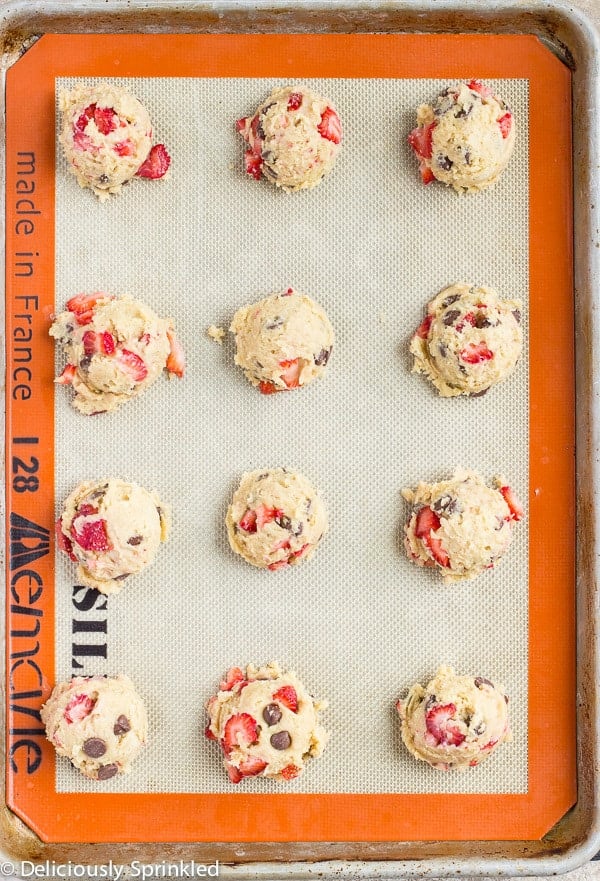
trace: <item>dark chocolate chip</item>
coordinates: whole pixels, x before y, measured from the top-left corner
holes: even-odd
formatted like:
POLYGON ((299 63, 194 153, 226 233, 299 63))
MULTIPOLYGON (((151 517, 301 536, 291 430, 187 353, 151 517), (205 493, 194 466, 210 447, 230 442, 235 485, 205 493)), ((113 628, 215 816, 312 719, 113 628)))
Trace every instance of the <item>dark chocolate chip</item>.
POLYGON ((256 361, 256 366, 261 370, 263 369, 263 365, 260 362, 256 361))
POLYGON ((106 780, 111 778, 118 773, 118 767, 115 763, 106 765, 100 767, 97 772, 97 779, 102 780, 106 780))
POLYGON ((327 349, 322 349, 318 355, 319 356, 314 356, 315 365, 320 366, 325 366, 329 359, 331 352, 331 346, 327 349))
POLYGON ((510 703, 509 702, 509 697, 506 695, 504 695, 504 699, 506 704, 510 703))
POLYGON ((86 370, 88 369, 91 363, 91 356, 86 355, 80 360, 79 365, 81 369, 86 370))
POLYGON ((256 128, 256 134, 261 141, 264 141, 265 137, 265 132, 262 123, 262 119, 260 116, 256 128))
POLYGON ((284 322, 283 317, 278 316, 269 321, 265 326, 266 330, 273 330, 277 328, 282 326, 284 322))
POLYGON ((443 323, 445 326, 449 326, 453 325, 456 320, 461 314, 459 310, 450 310, 444 315, 443 319, 443 323))
POLYGON ((432 508, 438 515, 443 513, 449 516, 457 510, 458 504, 456 498, 447 495, 439 498, 432 504, 432 508))
POLYGON ((88 738, 83 745, 83 750, 85 754, 92 758, 98 758, 106 753, 107 747, 105 741, 100 738, 88 738))
POLYGON ((512 311, 512 313, 517 323, 521 323, 521 314, 520 310, 517 309, 512 311))
POLYGON ((448 156, 442 155, 437 155, 437 163, 438 167, 446 171, 450 171, 454 164, 452 160, 448 156))
POLYGON ((275 517, 275 523, 281 528, 290 531, 292 527, 292 522, 290 518, 282 514, 282 515, 275 517))
POLYGON ((140 535, 133 535, 135 536, 131 536, 127 541, 127 544, 131 546, 137 546, 143 541, 143 537, 140 535))
POLYGON ((471 397, 478 398, 483 396, 487 393, 489 389, 487 388, 477 392, 472 392, 468 395, 471 397))
POLYGON ((107 184, 109 181, 109 176, 103 173, 99 176, 98 181, 99 184, 107 184))
POLYGON ((452 304, 458 300, 460 296, 459 294, 455 294, 448 297, 442 302, 442 307, 445 308, 452 304))
POLYGON ((470 151, 465 151, 464 158, 466 164, 469 165, 471 164, 471 155, 470 151))
POLYGON ((478 736, 484 733, 486 729, 486 725, 482 720, 473 730, 473 732, 478 736))
POLYGON ((280 720, 282 716, 282 711, 278 704, 272 703, 266 706, 263 711, 262 716, 267 725, 270 726, 277 724, 280 720))
POLYGON ((440 343, 438 347, 439 351, 440 354, 442 358, 445 358, 447 354, 447 347, 443 344, 445 343, 440 343))
POLYGON ((280 750, 284 750, 290 747, 292 740, 290 735, 288 731, 283 730, 275 733, 270 737, 270 742, 274 749, 280 750))
POLYGON ((446 97, 450 94, 450 90, 449 87, 445 87, 439 94, 439 97, 446 97))
POLYGON ((491 326, 491 323, 487 317, 482 312, 478 312, 475 317, 474 322, 474 326, 479 329, 491 326))
POLYGON ((427 699, 425 703, 425 709, 427 710, 437 702, 437 698, 435 695, 431 694, 427 697, 427 699))
POLYGON ((474 681, 475 686, 480 690, 483 684, 484 684, 494 688, 493 683, 489 680, 485 678, 481 677, 475 677, 474 681))
POLYGON ((113 732, 116 736, 127 733, 131 730, 131 726, 129 721, 125 715, 120 715, 117 719, 115 724, 113 728, 113 732))
POLYGON ((292 531, 295 536, 298 536, 302 534, 303 530, 303 525, 302 521, 297 521, 297 523, 296 524, 292 526, 292 531))

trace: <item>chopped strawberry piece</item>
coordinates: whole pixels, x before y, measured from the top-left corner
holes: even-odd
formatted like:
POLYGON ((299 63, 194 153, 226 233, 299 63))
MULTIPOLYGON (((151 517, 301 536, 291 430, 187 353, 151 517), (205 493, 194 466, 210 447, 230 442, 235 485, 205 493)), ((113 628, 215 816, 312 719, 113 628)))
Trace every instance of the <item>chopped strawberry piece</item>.
POLYGON ((82 339, 85 355, 90 356, 96 353, 100 353, 110 355, 114 354, 115 348, 115 341, 113 336, 108 332, 97 333, 91 330, 85 332, 82 339))
POLYGON ((432 141, 433 131, 437 125, 436 120, 426 125, 418 127, 412 130, 408 137, 408 141, 411 147, 418 157, 425 159, 431 158, 433 150, 432 141))
POLYGON ((245 170, 250 175, 256 180, 261 180, 263 161, 261 155, 249 150, 244 154, 245 170))
POLYGON ((74 376, 76 372, 76 367, 72 364, 67 364, 64 368, 59 377, 56 378, 55 382, 59 384, 67 385, 71 383, 74 376))
POLYGON ((437 531, 441 524, 440 518, 429 506, 425 506, 418 511, 415 526, 415 533, 416 537, 421 539, 430 551, 434 559, 440 566, 447 567, 450 565, 449 555, 442 546, 441 540, 431 535, 432 531, 437 531))
POLYGON ((139 337, 139 341, 147 345, 151 342, 151 337, 149 333, 144 333, 139 337))
POLYGON ((290 561, 300 559, 306 552, 310 546, 308 543, 303 545, 300 549, 291 554, 288 559, 290 561))
POLYGON ((282 769, 280 773, 284 779, 289 780, 296 778, 300 774, 300 770, 296 765, 290 764, 282 769))
POLYGON ((465 734, 461 731, 452 717, 456 714, 456 706, 451 703, 446 705, 439 705, 435 706, 427 712, 425 718, 427 731, 435 740, 439 744, 458 746, 465 740, 465 734))
POLYGON ((225 765, 228 775, 232 783, 236 784, 240 782, 243 778, 243 776, 239 770, 235 766, 228 762, 226 762, 225 765))
POLYGON ((101 333, 101 339, 100 344, 102 353, 108 355, 114 354, 115 350, 115 340, 111 333, 106 331, 101 333))
POLYGON ((478 364, 493 359, 494 354, 487 346, 484 342, 476 344, 474 343, 469 343, 460 353, 460 357, 465 363, 474 364, 478 364))
POLYGON ((493 93, 492 89, 484 85, 480 80, 471 79, 467 84, 468 88, 478 93, 483 97, 492 97, 493 93))
POLYGON ((497 120, 503 139, 507 139, 511 131, 512 123, 512 116, 510 112, 507 112, 501 117, 497 120))
POLYGON ((166 363, 166 369, 170 372, 181 378, 184 374, 185 368, 185 356, 181 345, 171 330, 167 330, 167 335, 170 345, 170 351, 166 363))
POLYGON ((290 111, 298 110, 302 103, 303 97, 302 93, 296 92, 292 92, 288 100, 287 109, 290 111))
POLYGON ((88 295, 82 294, 74 296, 66 303, 66 309, 74 313, 76 320, 79 325, 84 325, 90 323, 93 317, 93 312, 94 308, 99 301, 103 299, 113 299, 113 297, 102 293, 88 295))
POLYGON ((73 138, 74 146, 81 151, 88 151, 95 155, 98 151, 98 149, 94 143, 90 136, 80 131, 75 131, 73 138))
POLYGON ((259 389, 262 394, 267 395, 273 394, 283 390, 276 388, 273 382, 267 381, 261 381, 259 384, 259 389))
POLYGON ((222 691, 230 691, 238 682, 242 682, 245 679, 243 671, 238 667, 231 667, 227 672, 225 679, 221 681, 219 688, 222 691))
POLYGON ((239 713, 231 716, 226 722, 222 742, 223 751, 228 755, 236 747, 244 747, 256 742, 258 737, 258 730, 256 721, 249 713, 239 713))
POLYGON ((255 511, 251 509, 248 509, 240 520, 238 524, 240 528, 249 533, 256 533, 257 529, 256 520, 257 522, 257 516, 255 511))
POLYGON ((122 349, 119 353, 118 358, 120 365, 124 372, 128 373, 135 382, 142 382, 146 377, 148 372, 145 363, 138 355, 126 349, 122 349))
POLYGON ((60 517, 56 522, 55 529, 57 545, 60 550, 68 554, 71 560, 77 561, 77 557, 73 553, 71 540, 62 532, 62 521, 60 517))
POLYGON ((464 321, 469 323, 471 326, 475 326, 476 317, 474 313, 470 312, 464 315, 464 321))
POLYGON ((524 515, 524 509, 522 505, 512 489, 508 486, 501 486, 500 490, 510 510, 511 514, 510 520, 520 521, 524 515))
POLYGON ((235 124, 236 129, 247 141, 247 135, 246 131, 248 127, 248 121, 249 117, 245 117, 237 120, 235 124))
POLYGON ((84 503, 78 506, 77 512, 78 516, 89 516, 98 513, 98 508, 89 503, 84 503))
POLYGON ((264 505, 260 505, 255 508, 257 530, 262 529, 267 523, 271 522, 277 518, 284 516, 284 512, 279 509, 270 508, 264 505))
MULTIPOLYGON (((121 157, 126 156, 135 155, 135 144, 129 139, 116 143, 113 147, 114 151, 121 157)), ((139 174, 139 170, 137 173, 139 174)))
POLYGON ((323 112, 320 122, 317 127, 319 134, 324 138, 331 141, 336 144, 340 144, 342 139, 342 129, 340 120, 337 114, 331 107, 327 107, 323 112))
POLYGON ((280 702, 294 713, 298 713, 298 700, 296 690, 290 685, 284 685, 273 694, 273 699, 280 702))
POLYGON ((87 126, 89 122, 94 116, 96 108, 96 104, 92 104, 87 107, 83 111, 75 123, 75 129, 80 132, 83 132, 87 126))
POLYGON ((427 315, 422 322, 414 334, 420 338, 427 339, 431 325, 433 321, 434 315, 427 315))
POLYGON ((283 368, 281 378, 289 389, 300 387, 299 377, 302 366, 298 358, 295 359, 280 361, 279 366, 283 368))
POLYGON ((71 534, 79 546, 86 550, 98 551, 100 552, 109 550, 113 547, 109 540, 106 528, 106 520, 99 519, 94 521, 81 523, 79 532, 73 524, 71 528, 71 534))
POLYGON ((430 536, 427 542, 428 546, 435 561, 442 567, 449 567, 450 563, 449 555, 442 546, 441 540, 430 536))
POLYGON ((204 732, 206 737, 211 740, 215 740, 217 739, 215 734, 214 734, 210 728, 210 724, 208 725, 207 725, 204 732))
POLYGON ((491 749, 492 748, 498 743, 498 739, 496 738, 491 739, 488 743, 481 747, 482 751, 491 749))
POLYGON ((241 761, 239 765, 239 770, 243 777, 255 776, 261 773, 267 766, 268 763, 254 756, 248 756, 241 761))
POLYGON ((135 174, 138 176, 151 179, 161 179, 167 172, 171 162, 171 158, 163 144, 157 144, 152 147, 146 159, 135 174))
POLYGON ((68 724, 83 720, 93 711, 96 703, 96 699, 84 694, 78 694, 71 699, 65 708, 64 713, 64 718, 68 724))
POLYGON ((422 162, 419 169, 423 183, 426 185, 436 180, 435 176, 431 168, 427 164, 422 162))
POLYGON ((100 108, 96 106, 94 108, 94 121, 100 133, 106 135, 113 131, 117 128, 118 118, 115 112, 112 108, 100 108))
POLYGON ((288 560, 282 560, 271 563, 266 567, 270 571, 277 571, 281 569, 285 568, 289 566, 288 560))

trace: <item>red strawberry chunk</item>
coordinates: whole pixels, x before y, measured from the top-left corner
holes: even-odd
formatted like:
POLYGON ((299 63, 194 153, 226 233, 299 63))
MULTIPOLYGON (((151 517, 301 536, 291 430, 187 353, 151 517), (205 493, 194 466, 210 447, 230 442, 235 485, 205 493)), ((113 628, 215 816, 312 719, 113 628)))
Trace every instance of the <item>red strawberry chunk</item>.
POLYGON ((302 93, 296 92, 292 92, 288 100, 287 109, 290 111, 295 111, 300 107, 302 103, 303 97, 302 93))
POLYGON ((290 555, 288 559, 290 561, 300 559, 306 552, 310 546, 309 543, 307 543, 301 547, 301 548, 290 555))
POLYGON ((524 509, 522 505, 512 489, 508 486, 501 486, 500 490, 510 510, 511 514, 510 518, 516 521, 520 521, 524 515, 524 509))
POLYGON ((287 360, 279 362, 279 366, 283 368, 281 378, 289 389, 300 387, 299 377, 302 366, 298 358, 287 360))
POLYGON ((423 339, 427 339, 431 325, 433 321, 434 315, 427 315, 422 322, 416 331, 415 335, 423 339))
POLYGON ((270 571, 277 571, 281 569, 285 568, 289 566, 288 560, 281 560, 270 564, 266 567, 270 571))
POLYGON ((437 531, 441 524, 440 518, 428 505, 419 510, 416 520, 415 527, 415 533, 416 537, 421 539, 430 551, 435 561, 442 567, 448 567, 450 564, 449 555, 442 546, 441 540, 431 535, 431 531, 437 531))
POLYGON ((293 712, 298 713, 298 700, 296 690, 290 685, 284 685, 273 694, 273 699, 280 702, 293 712))
POLYGON ((245 168, 246 172, 256 180, 261 180, 263 161, 261 155, 249 150, 244 155, 245 168))
POLYGON ((148 156, 136 173, 137 176, 152 179, 161 179, 167 172, 171 162, 171 158, 163 144, 157 144, 152 147, 148 156))
POLYGON ((255 508, 257 530, 262 529, 265 525, 279 517, 284 516, 284 512, 279 509, 270 508, 264 505, 260 505, 255 508))
POLYGON ((167 330, 167 335, 170 345, 170 351, 166 363, 166 369, 170 372, 181 378, 184 374, 185 368, 185 356, 181 345, 171 330, 167 330))
POLYGON ((254 756, 248 756, 241 761, 239 765, 239 770, 243 777, 255 776, 261 773, 267 766, 268 763, 254 756))
POLYGON ((210 740, 217 740, 216 735, 211 731, 210 725, 211 724, 207 725, 204 731, 206 737, 210 740))
POLYGON ((465 363, 474 364, 482 363, 493 359, 494 354, 487 346, 485 342, 479 343, 469 343, 460 353, 460 357, 465 363))
POLYGON ((282 769, 281 776, 286 780, 290 780, 296 778, 300 774, 300 770, 296 765, 290 764, 282 769))
POLYGON ((98 508, 89 503, 83 503, 78 506, 77 513, 78 511, 78 516, 89 516, 98 513, 98 508))
POLYGON ((73 138, 74 146, 81 151, 88 151, 94 155, 98 153, 98 148, 94 143, 90 136, 80 131, 75 131, 73 138))
POLYGON ((436 180, 435 176, 431 168, 422 162, 419 169, 423 183, 426 185, 436 180))
POLYGON ((72 364, 67 364, 55 382, 60 384, 67 385, 71 383, 76 372, 76 367, 72 364))
POLYGON ((248 509, 240 520, 238 526, 243 530, 249 533, 256 533, 257 529, 257 516, 255 511, 251 509, 248 509))
POLYGON ((131 139, 126 139, 126 140, 118 142, 113 146, 114 151, 120 156, 125 156, 134 155, 135 151, 135 145, 131 139))
POLYGON ((488 743, 481 747, 482 751, 491 749, 492 748, 498 743, 498 739, 494 738, 493 739, 488 742, 488 743))
POLYGON ((435 706, 427 712, 425 718, 427 731, 435 740, 438 744, 458 746, 465 740, 466 735, 462 732, 453 718, 456 712, 456 706, 451 703, 446 705, 439 705, 435 706))
POLYGON ((93 317, 93 311, 98 302, 103 299, 113 299, 113 297, 102 293, 88 295, 80 294, 73 297, 66 303, 66 309, 74 313, 76 320, 79 325, 84 325, 90 323, 93 317))
POLYGON ((283 390, 277 388, 272 381, 261 381, 259 384, 259 389, 262 394, 267 395, 273 394, 283 390))
POLYGON ((113 131, 117 128, 118 118, 113 108, 101 108, 94 106, 94 121, 100 133, 106 135, 113 131))
POLYGON ((106 528, 106 522, 103 518, 94 521, 82 523, 78 530, 73 524, 71 528, 71 534, 78 545, 85 550, 89 550, 101 552, 109 550, 113 547, 109 540, 106 528))
POLYGON ((408 141, 411 147, 418 157, 425 159, 431 158, 433 150, 432 141, 433 131, 437 125, 436 120, 424 126, 420 126, 412 130, 408 136, 408 141))
POLYGON ((64 710, 64 717, 68 724, 83 720, 93 711, 96 703, 96 699, 84 694, 78 694, 71 699, 64 710))
POLYGON ((56 522, 55 529, 57 545, 60 550, 68 554, 71 560, 77 561, 77 557, 73 553, 71 540, 62 532, 62 521, 60 517, 56 522))
POLYGON ((247 135, 248 121, 249 117, 245 117, 237 120, 235 124, 236 130, 243 136, 246 141, 247 139, 247 135))
POLYGON ((511 131, 512 123, 512 116, 510 112, 507 112, 501 117, 497 120, 503 139, 507 139, 511 131))
POLYGON ((113 335, 106 331, 97 333, 93 331, 86 331, 83 335, 82 339, 85 355, 90 356, 96 353, 101 353, 107 355, 112 355, 115 351, 115 341, 113 335))
POLYGON ((80 132, 83 132, 87 126, 89 122, 94 116, 96 108, 96 104, 92 104, 86 107, 75 123, 75 129, 80 132))
POLYGON ((119 353, 118 358, 120 365, 124 372, 130 375, 134 382, 141 382, 146 378, 148 371, 146 366, 141 357, 127 349, 122 349, 119 353))
POLYGON ((232 764, 228 762, 225 762, 225 766, 229 777, 232 783, 236 784, 240 782, 243 778, 243 776, 239 770, 232 764))
POLYGON ((484 85, 480 80, 471 79, 467 84, 468 88, 478 93, 483 97, 492 97, 493 93, 492 89, 484 85))
POLYGON ((324 138, 331 141, 336 144, 340 144, 342 139, 342 129, 340 120, 337 114, 331 107, 327 107, 323 112, 320 122, 317 127, 319 134, 324 138))
POLYGON ((226 756, 236 747, 244 747, 256 742, 258 738, 258 730, 256 721, 249 713, 239 713, 231 716, 226 722, 222 742, 222 746, 226 756))
POLYGON ((224 691, 230 691, 237 683, 246 680, 243 671, 238 667, 231 667, 227 672, 225 679, 220 682, 219 690, 224 691))

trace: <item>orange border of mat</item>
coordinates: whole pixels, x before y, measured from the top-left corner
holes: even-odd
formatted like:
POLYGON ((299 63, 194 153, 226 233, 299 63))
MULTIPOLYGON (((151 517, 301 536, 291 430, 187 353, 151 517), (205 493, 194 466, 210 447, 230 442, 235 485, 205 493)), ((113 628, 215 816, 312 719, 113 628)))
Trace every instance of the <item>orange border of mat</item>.
POLYGON ((285 35, 46 35, 7 72, 7 469, 8 509, 50 531, 51 554, 42 532, 14 521, 7 537, 7 559, 12 561, 7 587, 9 689, 7 700, 8 804, 44 841, 343 841, 503 839, 539 839, 576 800, 574 498, 574 390, 570 74, 534 37, 503 35, 285 35), (529 525, 530 538, 529 792, 521 795, 309 794, 148 794, 56 794, 54 752, 40 734, 39 706, 48 695, 54 672, 53 538, 53 349, 46 330, 54 302, 54 76, 249 76, 255 77, 353 77, 528 78, 530 86, 530 368, 531 372, 529 525), (19 152, 36 152, 35 191, 27 195, 24 182, 34 180, 16 165, 19 152), (36 252, 31 276, 16 275, 17 252, 36 252), (16 362, 19 353, 28 327, 34 328, 30 363, 16 362), (13 372, 24 365, 31 373, 27 400, 12 398, 28 374, 13 372), (24 472, 15 455, 31 469, 31 454, 40 461, 36 474, 24 472), (30 439, 42 432, 38 444, 14 442, 15 437, 30 439), (38 476, 39 490, 20 480, 38 476), (44 554, 27 564, 27 549, 44 554), (31 233, 27 224, 15 225, 27 217, 35 222, 31 233))

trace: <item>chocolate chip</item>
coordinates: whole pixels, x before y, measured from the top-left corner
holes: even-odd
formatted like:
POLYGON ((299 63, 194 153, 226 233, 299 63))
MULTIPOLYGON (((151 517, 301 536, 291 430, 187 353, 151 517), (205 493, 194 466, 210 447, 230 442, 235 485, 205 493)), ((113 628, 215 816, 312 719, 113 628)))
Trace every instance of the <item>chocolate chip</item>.
POLYGON ((282 317, 277 316, 270 321, 265 325, 266 330, 273 330, 283 325, 284 321, 282 317))
POLYGON ((486 725, 482 720, 473 730, 473 732, 478 736, 484 733, 486 729, 486 725))
POLYGON ((474 105, 472 103, 464 107, 462 107, 454 114, 455 118, 463 118, 468 117, 471 113, 474 105))
POLYGON ((474 326, 479 329, 491 326, 491 323, 487 317, 482 312, 478 312, 475 317, 474 322, 474 326))
POLYGON ((127 579, 131 573, 127 573, 117 576, 115 576, 113 580, 120 581, 127 579))
POLYGON ((278 704, 272 703, 266 706, 263 711, 262 716, 267 725, 270 726, 277 724, 280 720, 282 716, 282 711, 278 704))
POLYGON ((425 709, 427 710, 437 702, 437 698, 435 695, 431 694, 427 697, 427 699, 425 703, 425 709))
POLYGON ((517 309, 512 311, 512 313, 517 323, 521 323, 521 314, 520 310, 517 309))
POLYGON ((303 525, 302 521, 297 521, 295 525, 292 526, 292 531, 295 536, 298 536, 302 534, 303 530, 303 525))
POLYGON ((440 354, 442 358, 445 358, 447 354, 447 348, 444 343, 440 343, 438 347, 439 351, 440 354))
POLYGON ((259 119, 256 128, 256 134, 259 139, 263 141, 264 141, 265 137, 265 132, 262 123, 262 117, 259 117, 259 119))
POLYGON ((107 184, 109 181, 109 176, 103 173, 99 176, 98 181, 99 184, 107 184))
POLYGON ((141 535, 133 535, 135 536, 131 536, 127 541, 127 544, 131 546, 137 546, 142 542, 143 538, 141 535))
POLYGON ((116 736, 127 733, 131 730, 131 726, 129 721, 125 715, 120 715, 117 719, 115 724, 113 728, 113 732, 116 736))
POLYGON ((280 750, 284 750, 290 747, 292 740, 290 735, 288 731, 283 730, 275 733, 270 737, 270 742, 274 749, 280 750))
POLYGON ((509 697, 506 695, 504 695, 504 699, 506 704, 510 703, 509 702, 509 697))
POLYGON ((459 294, 455 294, 448 297, 442 302, 442 307, 445 308, 452 304, 458 300, 460 296, 459 294))
POLYGON ((445 314, 443 318, 443 323, 445 326, 449 326, 453 325, 456 320, 461 314, 459 310, 451 310, 445 314))
POLYGON ((464 158, 466 164, 469 165, 471 164, 471 155, 470 151, 465 151, 464 158))
POLYGON ((318 355, 319 356, 314 356, 314 361, 316 366, 325 366, 329 359, 331 353, 332 347, 327 348, 329 349, 322 349, 318 355))
POLYGON ((444 513, 448 516, 452 514, 457 510, 458 506, 457 499, 450 496, 442 496, 431 505, 435 513, 440 514, 444 513))
POLYGON ((493 683, 489 680, 485 678, 481 677, 475 677, 474 681, 475 686, 480 690, 483 684, 484 684, 494 688, 493 683))
POLYGON ((486 388, 478 392, 472 392, 468 395, 471 397, 478 398, 484 396, 489 390, 490 389, 486 388))
POLYGON ((447 156, 441 155, 437 155, 437 163, 438 167, 446 171, 450 171, 454 164, 451 159, 447 156))
POLYGON ((83 745, 83 750, 85 754, 92 758, 98 758, 106 753, 107 747, 105 741, 100 738, 88 738, 83 745))
POLYGON ((102 780, 106 780, 111 778, 118 773, 118 765, 114 764, 105 765, 100 767, 97 772, 97 779, 102 780))
POLYGON ((260 474, 257 478, 257 480, 262 480, 267 478, 268 477, 268 473, 265 472, 265 473, 260 474))
POLYGON ((451 90, 447 87, 446 87, 439 93, 439 97, 446 97, 449 95, 450 91, 451 90))
POLYGON ((80 360, 79 365, 81 369, 86 370, 88 369, 91 363, 91 356, 86 355, 80 360))
POLYGON ((282 514, 282 515, 275 517, 275 523, 281 528, 286 530, 291 531, 292 526, 292 522, 290 518, 282 514))

